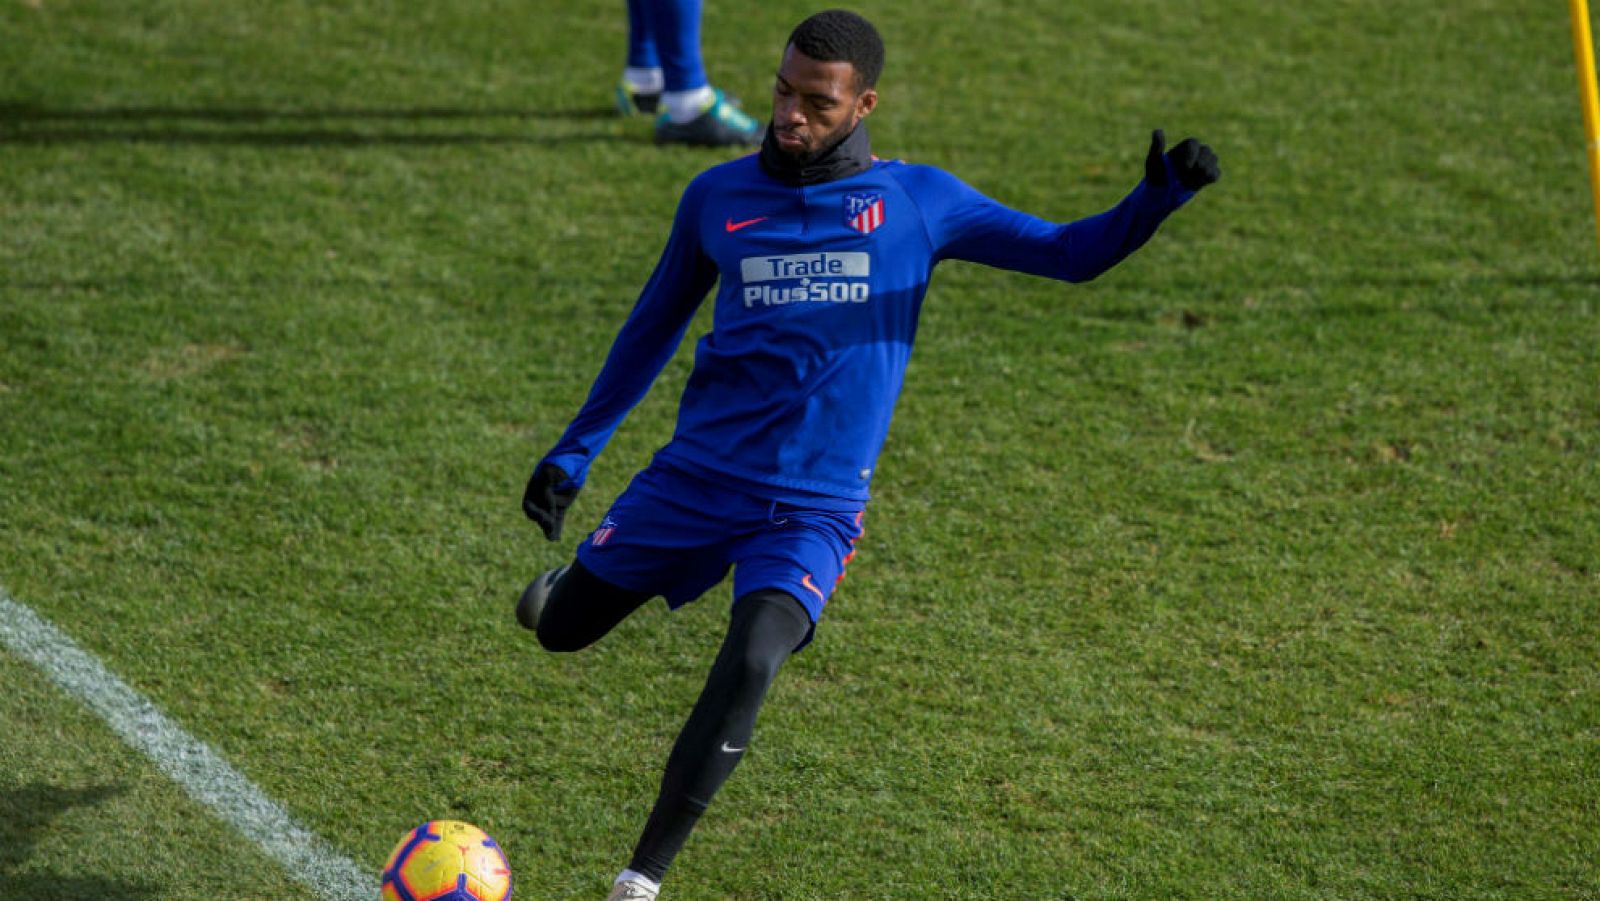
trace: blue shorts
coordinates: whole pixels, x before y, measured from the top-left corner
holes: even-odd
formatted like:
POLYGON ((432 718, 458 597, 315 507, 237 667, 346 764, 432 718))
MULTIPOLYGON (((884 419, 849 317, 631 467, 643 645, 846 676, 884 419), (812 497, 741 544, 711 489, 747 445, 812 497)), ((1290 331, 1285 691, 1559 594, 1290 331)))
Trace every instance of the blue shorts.
POLYGON ((627 589, 662 595, 673 610, 694 600, 721 582, 733 567, 735 599, 763 589, 780 589, 802 601, 814 625, 854 554, 854 544, 863 532, 864 504, 827 499, 826 509, 763 498, 738 488, 717 484, 657 462, 638 474, 596 528, 578 547, 577 559, 603 580, 627 589))

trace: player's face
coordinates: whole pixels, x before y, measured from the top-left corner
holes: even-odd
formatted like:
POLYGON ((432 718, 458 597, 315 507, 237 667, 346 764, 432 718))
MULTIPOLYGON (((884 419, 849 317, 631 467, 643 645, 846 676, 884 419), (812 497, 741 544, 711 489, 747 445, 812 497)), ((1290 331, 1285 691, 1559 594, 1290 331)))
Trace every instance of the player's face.
POLYGON ((810 58, 791 45, 786 50, 776 77, 773 101, 773 133, 779 151, 803 161, 811 160, 841 140, 876 107, 877 95, 874 89, 856 90, 854 65, 844 61, 823 62, 810 58))

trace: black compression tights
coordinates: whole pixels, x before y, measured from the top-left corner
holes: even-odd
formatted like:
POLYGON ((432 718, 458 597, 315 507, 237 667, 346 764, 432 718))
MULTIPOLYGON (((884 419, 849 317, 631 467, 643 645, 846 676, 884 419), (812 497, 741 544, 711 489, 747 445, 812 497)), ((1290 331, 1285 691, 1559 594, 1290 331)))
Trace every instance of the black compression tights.
MULTIPOLYGON (((739 762, 752 734, 757 713, 777 670, 808 634, 812 624, 804 607, 790 593, 764 589, 739 598, 733 608, 729 629, 703 689, 669 756, 658 798, 628 867, 659 882, 712 798, 739 762)), ((575 562, 555 587, 538 624, 538 639, 548 650, 576 651, 596 641, 650 598, 606 583, 575 562)))

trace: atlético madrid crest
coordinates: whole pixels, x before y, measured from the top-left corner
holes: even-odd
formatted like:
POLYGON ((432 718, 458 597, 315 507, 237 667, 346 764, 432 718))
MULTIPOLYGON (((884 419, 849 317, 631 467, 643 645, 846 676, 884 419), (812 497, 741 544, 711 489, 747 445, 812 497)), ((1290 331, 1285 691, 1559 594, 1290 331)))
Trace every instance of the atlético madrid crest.
POLYGON ((885 205, 881 194, 850 193, 844 197, 845 217, 848 225, 862 234, 869 234, 885 222, 885 205))

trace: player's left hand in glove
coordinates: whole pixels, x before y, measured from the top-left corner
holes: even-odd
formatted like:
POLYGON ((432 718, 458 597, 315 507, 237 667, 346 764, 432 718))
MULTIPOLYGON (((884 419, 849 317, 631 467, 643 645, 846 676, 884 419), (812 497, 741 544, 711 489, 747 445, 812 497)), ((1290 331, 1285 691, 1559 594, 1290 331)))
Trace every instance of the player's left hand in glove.
POLYGON ((559 467, 550 463, 541 463, 535 469, 526 487, 522 502, 522 508, 527 517, 540 526, 549 541, 559 541, 565 514, 578 495, 580 488, 572 484, 568 475, 559 467))
POLYGON ((1154 187, 1167 187, 1169 183, 1167 163, 1170 162, 1172 171, 1181 185, 1188 190, 1196 191, 1217 181, 1221 174, 1217 156, 1211 148, 1192 137, 1184 139, 1169 152, 1164 152, 1165 140, 1163 129, 1153 131, 1151 145, 1146 162, 1146 181, 1154 187))

